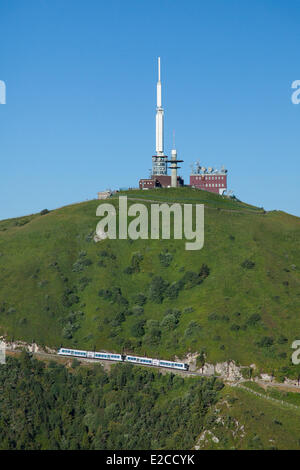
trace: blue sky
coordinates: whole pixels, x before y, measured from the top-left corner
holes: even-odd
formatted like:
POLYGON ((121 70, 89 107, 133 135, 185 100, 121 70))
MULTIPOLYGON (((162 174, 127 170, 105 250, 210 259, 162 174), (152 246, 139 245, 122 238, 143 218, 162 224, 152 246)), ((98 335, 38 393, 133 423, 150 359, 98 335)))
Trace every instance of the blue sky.
POLYGON ((163 100, 165 111, 165 152, 170 155, 173 128, 176 133, 177 155, 185 161, 180 172, 188 184, 190 164, 199 159, 204 166, 225 165, 229 172, 229 186, 240 199, 267 209, 280 209, 300 216, 299 154, 300 106, 291 103, 291 83, 300 78, 300 2, 292 0, 184 0, 0 0, 0 79, 5 81, 7 88, 7 105, 0 105, 0 160, 1 164, 0 219, 15 217, 96 197, 97 190, 136 186, 140 177, 147 177, 155 147, 155 104, 157 55, 162 59, 163 100))

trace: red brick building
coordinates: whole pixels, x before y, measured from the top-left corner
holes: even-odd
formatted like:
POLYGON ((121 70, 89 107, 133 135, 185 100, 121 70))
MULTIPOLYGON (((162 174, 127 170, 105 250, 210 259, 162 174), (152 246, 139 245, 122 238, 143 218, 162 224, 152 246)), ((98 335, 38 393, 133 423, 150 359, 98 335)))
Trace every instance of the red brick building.
MULTIPOLYGON (((163 187, 171 187, 171 176, 167 175, 152 175, 152 178, 146 179, 140 179, 139 182, 139 188, 142 189, 149 189, 163 187)), ((184 181, 179 175, 177 178, 177 186, 182 186, 184 185, 184 181)))
POLYGON ((197 172, 190 174, 190 186, 203 190, 211 192, 218 194, 223 194, 227 189, 227 170, 223 169, 219 170, 208 169, 210 170, 202 169, 197 172))

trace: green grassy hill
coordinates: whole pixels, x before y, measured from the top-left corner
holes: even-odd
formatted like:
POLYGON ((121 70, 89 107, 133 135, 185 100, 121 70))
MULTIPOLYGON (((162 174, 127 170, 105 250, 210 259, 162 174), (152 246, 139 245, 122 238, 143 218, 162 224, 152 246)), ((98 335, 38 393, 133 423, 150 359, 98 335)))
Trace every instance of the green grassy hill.
MULTIPOLYGON (((61 208, 42 215, 38 214, 20 218, 0 221, 0 333, 8 337, 57 347, 61 344, 89 349, 127 350, 142 354, 172 358, 175 354, 182 357, 188 352, 205 351, 209 363, 232 359, 243 365, 254 363, 266 371, 281 371, 293 375, 293 369, 290 365, 291 342, 300 338, 300 287, 299 283, 300 251, 300 219, 279 211, 270 212, 233 200, 190 188, 123 192, 129 198, 140 198, 162 202, 205 203, 205 245, 201 251, 185 251, 184 240, 106 240, 95 244, 93 236, 97 223, 96 210, 100 201, 94 200, 61 208), (209 275, 203 275, 203 264, 209 268, 209 275)), ((118 208, 118 198, 109 200, 118 208)))
MULTIPOLYGON (((290 402, 295 403, 299 406, 299 394, 273 391, 272 395, 276 398, 276 402, 255 395, 237 387, 226 387, 219 393, 219 399, 216 405, 210 408, 203 430, 197 443, 200 449, 222 449, 273 450, 280 449, 299 450, 300 446, 299 432, 300 428, 299 423, 300 409, 288 407, 290 402)), ((248 387, 254 388, 263 395, 265 390, 253 383, 249 383, 248 387)))

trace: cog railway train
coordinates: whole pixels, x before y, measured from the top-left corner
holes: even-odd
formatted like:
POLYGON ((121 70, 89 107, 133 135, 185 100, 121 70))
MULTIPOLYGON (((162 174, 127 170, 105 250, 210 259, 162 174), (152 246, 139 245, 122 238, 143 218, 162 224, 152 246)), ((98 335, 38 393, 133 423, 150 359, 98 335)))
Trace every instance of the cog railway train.
POLYGON ((64 356, 69 356, 82 358, 104 360, 108 360, 120 362, 129 362, 131 363, 145 365, 161 367, 188 371, 189 365, 185 363, 156 359, 145 357, 140 357, 133 355, 127 355, 110 353, 96 352, 91 351, 77 350, 65 348, 61 348, 58 350, 58 354, 64 356))

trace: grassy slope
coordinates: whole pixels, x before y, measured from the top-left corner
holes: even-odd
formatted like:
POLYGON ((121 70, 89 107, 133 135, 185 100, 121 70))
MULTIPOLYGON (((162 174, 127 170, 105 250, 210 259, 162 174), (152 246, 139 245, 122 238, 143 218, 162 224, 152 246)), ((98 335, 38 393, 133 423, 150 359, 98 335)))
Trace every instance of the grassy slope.
POLYGON ((176 240, 151 241, 109 240, 95 244, 90 237, 98 221, 95 214, 99 201, 94 200, 61 208, 43 216, 35 215, 18 219, 29 223, 16 225, 17 218, 0 221, 0 332, 19 339, 32 340, 52 346, 67 345, 85 348, 105 348, 118 351, 124 346, 140 353, 170 357, 205 348, 210 362, 234 359, 243 364, 256 363, 266 371, 289 365, 290 346, 300 330, 299 305, 300 219, 281 212, 265 213, 260 209, 204 192, 184 188, 180 190, 138 191, 124 193, 131 197, 167 201, 205 203, 205 247, 199 251, 184 251, 184 241, 176 240), (164 300, 162 304, 147 302, 141 315, 128 315, 120 326, 114 326, 109 322, 121 307, 98 296, 98 290, 118 286, 133 308, 135 292, 147 292, 152 276, 159 274, 169 282, 179 280, 186 271, 197 271, 205 262, 212 272, 200 286, 180 292, 176 300, 164 300), (167 308, 177 308, 182 311, 189 306, 195 310, 190 313, 182 313, 178 327, 172 332, 162 331, 160 344, 150 344, 132 335, 131 327, 139 318, 162 320, 167 308), (79 310, 85 313, 78 321, 80 327, 69 341, 62 336, 68 312, 79 310), (128 276, 122 271, 130 265, 133 252, 140 252, 144 258, 140 265, 140 272, 128 276), (62 306, 62 297, 66 288, 72 289, 76 285, 79 302, 68 308, 62 306), (92 263, 79 273, 71 270, 83 249, 92 263), (166 247, 173 256, 173 261, 168 268, 160 266, 159 253, 166 247), (261 316, 261 321, 254 326, 243 327, 251 315, 256 313, 261 316), (273 337, 274 346, 262 347, 255 344, 265 336, 273 337), (197 321, 202 328, 194 333, 185 333, 191 321, 197 321), (241 264, 246 258, 256 262, 253 269, 242 268, 241 264), (115 255, 116 259, 98 256, 103 249, 115 255), (79 289, 83 276, 91 280, 84 290, 79 289), (279 344, 280 334, 287 338, 287 343, 279 344), (232 325, 240 325, 239 331, 232 330, 232 325), (217 319, 208 319, 212 313, 217 314, 217 319), (98 266, 99 259, 106 265, 98 266), (288 357, 281 357, 284 352, 288 357))
MULTIPOLYGON (((206 421, 205 429, 210 431, 212 435, 206 434, 206 439, 201 442, 201 449, 288 449, 300 449, 300 426, 299 422, 300 414, 299 410, 291 409, 287 406, 278 404, 263 398, 257 397, 247 391, 231 387, 226 387, 222 390, 220 399, 216 406, 211 409, 206 421), (219 442, 214 442, 212 438, 213 436, 217 438, 219 442)), ((299 404, 299 394, 293 393, 288 394, 279 392, 273 394, 278 399, 285 401, 299 404)), ((265 391, 256 385, 255 389, 261 393, 265 391)))

